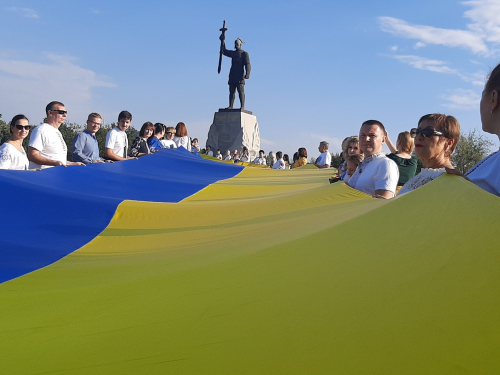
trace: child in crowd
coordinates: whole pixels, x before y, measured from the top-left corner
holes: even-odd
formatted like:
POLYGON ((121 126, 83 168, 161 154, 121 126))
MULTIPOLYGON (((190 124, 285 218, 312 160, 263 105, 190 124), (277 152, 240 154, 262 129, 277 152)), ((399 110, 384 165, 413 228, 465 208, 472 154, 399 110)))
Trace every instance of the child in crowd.
POLYGON ((346 164, 346 171, 342 179, 345 183, 347 183, 356 170, 360 162, 361 163, 362 162, 364 158, 363 154, 352 154, 347 157, 346 164))
POLYGON ((198 143, 199 143, 198 139, 196 138, 194 138, 191 143, 191 152, 195 153, 199 153, 200 151, 200 147, 198 143))

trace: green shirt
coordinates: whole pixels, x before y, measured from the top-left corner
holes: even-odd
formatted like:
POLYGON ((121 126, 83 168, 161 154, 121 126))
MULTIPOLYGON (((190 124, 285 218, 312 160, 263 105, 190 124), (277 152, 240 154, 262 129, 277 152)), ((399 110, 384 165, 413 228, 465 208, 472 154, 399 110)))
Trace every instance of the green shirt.
POLYGON ((409 179, 415 175, 417 167, 418 160, 414 155, 410 159, 402 158, 397 155, 393 153, 391 153, 386 156, 394 161, 397 165, 399 170, 399 175, 398 186, 404 185, 409 179))

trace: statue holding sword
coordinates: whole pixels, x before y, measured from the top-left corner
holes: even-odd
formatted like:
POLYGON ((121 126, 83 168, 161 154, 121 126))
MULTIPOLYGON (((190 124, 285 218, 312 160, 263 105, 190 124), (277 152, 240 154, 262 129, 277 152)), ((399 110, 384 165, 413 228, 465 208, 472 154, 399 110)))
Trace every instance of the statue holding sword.
POLYGON ((245 103, 245 94, 244 90, 245 80, 250 78, 251 65, 250 64, 249 53, 241 49, 241 45, 244 43, 239 37, 235 42, 235 50, 227 50, 225 44, 225 22, 224 20, 223 27, 220 29, 221 33, 220 37, 221 45, 219 59, 219 66, 218 71, 220 74, 222 58, 222 55, 230 57, 232 61, 230 70, 228 83, 229 85, 229 107, 226 109, 232 109, 234 104, 236 89, 238 92, 241 107, 241 109, 244 109, 245 103))

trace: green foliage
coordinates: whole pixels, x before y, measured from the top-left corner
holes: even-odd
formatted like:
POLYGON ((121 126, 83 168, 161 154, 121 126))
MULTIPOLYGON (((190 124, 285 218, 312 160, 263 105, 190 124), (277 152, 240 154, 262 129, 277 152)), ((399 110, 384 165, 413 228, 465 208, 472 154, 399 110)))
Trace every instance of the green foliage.
POLYGON ((59 127, 59 131, 60 131, 67 146, 67 159, 72 162, 72 146, 74 137, 81 131, 84 129, 81 125, 74 123, 64 123, 59 127))
POLYGON ((473 129, 467 134, 460 136, 460 140, 451 158, 452 165, 463 174, 486 156, 490 153, 493 143, 486 138, 482 134, 477 134, 477 130, 473 129))
POLYGON ((342 160, 341 157, 340 153, 331 153, 331 162, 330 166, 338 169, 340 165, 342 160))

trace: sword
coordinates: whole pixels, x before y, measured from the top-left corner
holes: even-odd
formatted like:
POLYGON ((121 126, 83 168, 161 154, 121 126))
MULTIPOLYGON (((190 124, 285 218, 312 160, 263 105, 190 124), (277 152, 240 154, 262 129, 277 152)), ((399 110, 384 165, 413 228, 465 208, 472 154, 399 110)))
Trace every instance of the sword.
MULTIPOLYGON (((221 40, 221 43, 219 56, 218 73, 219 74, 220 74, 222 61, 223 51, 223 46, 224 40, 221 40)), ((225 31, 228 29, 224 26, 226 25, 226 21, 224 19, 223 23, 223 27, 219 30, 221 31, 223 36, 225 36, 225 31)))

